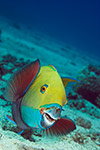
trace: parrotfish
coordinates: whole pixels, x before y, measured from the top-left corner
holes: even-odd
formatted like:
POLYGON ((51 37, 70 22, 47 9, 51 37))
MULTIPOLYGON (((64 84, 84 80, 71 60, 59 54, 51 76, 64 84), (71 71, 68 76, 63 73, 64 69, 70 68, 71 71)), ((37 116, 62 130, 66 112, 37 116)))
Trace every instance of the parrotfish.
POLYGON ((63 112, 63 107, 67 102, 65 87, 67 86, 69 82, 78 82, 78 80, 69 78, 61 78, 57 70, 54 66, 50 65, 46 66, 41 66, 40 68, 40 62, 38 58, 37 60, 27 65, 26 65, 15 73, 14 74, 8 82, 4 95, 6 100, 12 102, 12 116, 11 118, 8 114, 6 117, 8 119, 18 126, 22 131, 20 134, 25 130, 39 130, 45 132, 45 131, 51 133, 49 134, 60 135, 65 134, 76 129, 76 127, 74 123, 71 119, 67 118, 62 118, 61 115, 62 110, 63 112))

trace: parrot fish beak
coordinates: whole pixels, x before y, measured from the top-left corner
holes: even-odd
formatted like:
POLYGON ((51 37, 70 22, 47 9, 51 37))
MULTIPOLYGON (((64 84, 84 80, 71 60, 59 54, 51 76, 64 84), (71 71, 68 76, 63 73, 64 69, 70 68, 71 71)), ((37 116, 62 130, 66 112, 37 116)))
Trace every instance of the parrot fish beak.
POLYGON ((61 109, 56 107, 51 107, 47 108, 43 107, 44 108, 41 108, 40 112, 42 115, 41 126, 44 128, 48 128, 52 126, 59 118, 60 120, 61 109))

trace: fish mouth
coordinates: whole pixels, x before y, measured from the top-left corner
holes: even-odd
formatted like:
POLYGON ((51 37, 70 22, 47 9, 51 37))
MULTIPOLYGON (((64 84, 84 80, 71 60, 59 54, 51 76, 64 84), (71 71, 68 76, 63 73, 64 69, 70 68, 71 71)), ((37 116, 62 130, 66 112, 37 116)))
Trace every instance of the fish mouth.
POLYGON ((56 121, 56 119, 51 117, 50 114, 46 113, 44 113, 45 116, 50 122, 55 121, 56 121))
POLYGON ((58 119, 60 119, 61 110, 59 108, 55 107, 51 107, 49 108, 42 108, 40 111, 42 115, 41 126, 44 128, 48 128, 52 126, 58 119))

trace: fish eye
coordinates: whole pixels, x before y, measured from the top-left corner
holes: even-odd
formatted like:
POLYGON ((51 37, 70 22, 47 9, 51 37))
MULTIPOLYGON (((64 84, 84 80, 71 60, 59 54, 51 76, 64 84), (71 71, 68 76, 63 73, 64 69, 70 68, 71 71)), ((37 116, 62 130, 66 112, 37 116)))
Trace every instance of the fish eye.
POLYGON ((47 86, 46 84, 42 86, 40 90, 40 91, 42 94, 45 93, 46 89, 47 89, 48 85, 47 86))

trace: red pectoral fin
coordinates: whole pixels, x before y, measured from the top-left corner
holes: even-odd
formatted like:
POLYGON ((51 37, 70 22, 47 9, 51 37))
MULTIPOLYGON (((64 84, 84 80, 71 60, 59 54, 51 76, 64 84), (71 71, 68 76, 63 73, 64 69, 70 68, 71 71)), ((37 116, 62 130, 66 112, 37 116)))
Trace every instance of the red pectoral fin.
POLYGON ((53 126, 51 128, 47 129, 46 130, 47 134, 51 133, 49 134, 53 135, 63 135, 68 133, 76 129, 76 127, 72 120, 68 119, 66 119, 60 118, 62 119, 57 120, 53 126), (49 131, 50 132, 47 131, 48 129, 49 131))
POLYGON ((15 73, 9 81, 4 94, 6 100, 11 101, 15 101, 24 94, 33 82, 39 71, 40 65, 39 60, 37 60, 25 66, 21 69, 15 73))

